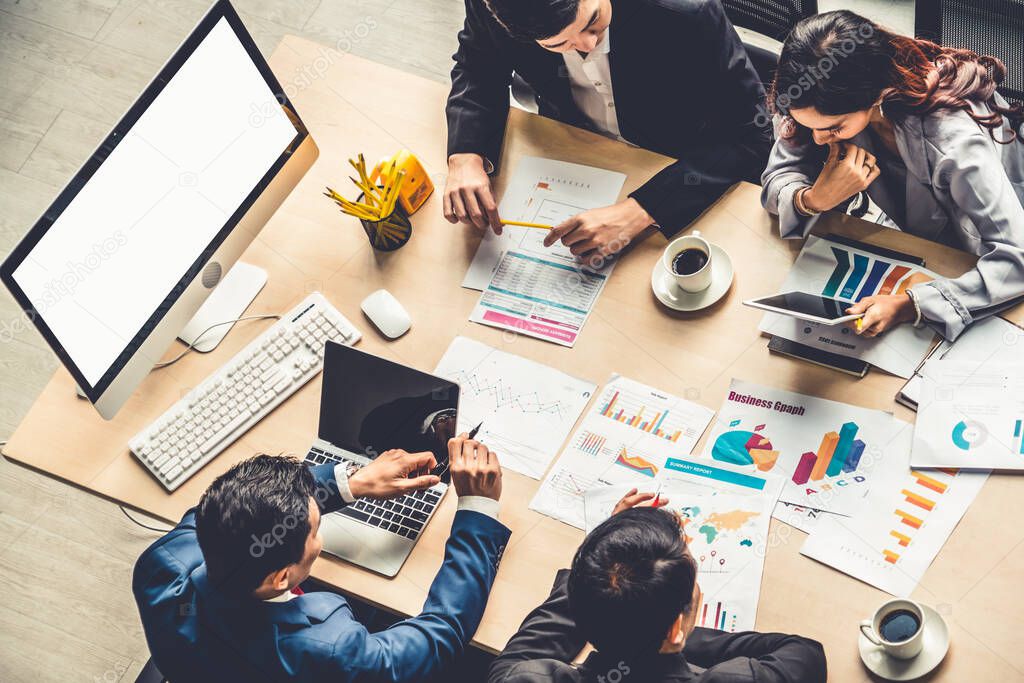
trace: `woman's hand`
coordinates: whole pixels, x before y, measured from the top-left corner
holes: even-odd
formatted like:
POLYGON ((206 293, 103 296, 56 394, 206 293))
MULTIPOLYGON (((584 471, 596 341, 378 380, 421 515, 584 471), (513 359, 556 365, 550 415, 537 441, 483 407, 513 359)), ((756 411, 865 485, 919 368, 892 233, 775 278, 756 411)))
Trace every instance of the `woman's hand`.
POLYGON ((616 505, 613 509, 612 515, 652 501, 651 507, 661 507, 665 505, 669 502, 667 498, 661 497, 660 494, 648 493, 638 493, 638 488, 632 488, 616 505))
POLYGON ((916 312, 912 301, 906 293, 896 295, 882 295, 866 297, 845 311, 849 314, 864 314, 863 318, 854 321, 851 325, 858 335, 869 337, 874 337, 902 323, 910 322, 915 319, 916 312))
POLYGON ((824 166, 813 186, 803 194, 803 203, 808 210, 819 212, 830 210, 856 194, 866 189, 880 174, 875 157, 862 148, 849 143, 829 143, 829 154, 824 166))

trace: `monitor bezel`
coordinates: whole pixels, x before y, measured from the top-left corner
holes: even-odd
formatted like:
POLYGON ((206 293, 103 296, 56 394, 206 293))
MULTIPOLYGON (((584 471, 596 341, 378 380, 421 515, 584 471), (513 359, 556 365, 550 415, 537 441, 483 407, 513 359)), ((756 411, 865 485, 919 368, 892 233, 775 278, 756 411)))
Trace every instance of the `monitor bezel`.
POLYGON ((0 266, 0 279, 12 294, 26 316, 44 338, 90 402, 95 404, 112 385, 129 362, 165 317, 252 206, 310 134, 293 105, 237 13, 228 0, 217 0, 183 41, 135 101, 69 181, 0 266), (14 273, 121 141, 203 41, 222 19, 226 21, 296 129, 296 135, 264 175, 193 262, 122 351, 95 384, 89 382, 40 314, 36 313, 31 301, 15 280, 14 273))

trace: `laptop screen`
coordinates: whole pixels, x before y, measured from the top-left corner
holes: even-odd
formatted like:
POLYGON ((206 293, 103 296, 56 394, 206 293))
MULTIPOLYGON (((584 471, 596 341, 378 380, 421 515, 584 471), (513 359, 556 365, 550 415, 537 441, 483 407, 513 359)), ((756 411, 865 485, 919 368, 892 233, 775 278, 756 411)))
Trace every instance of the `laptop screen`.
MULTIPOLYGON (((457 384, 340 344, 330 342, 326 345, 318 436, 339 448, 371 458, 389 449, 403 449, 409 452, 432 451, 439 464, 447 461, 447 442, 455 434, 459 392, 457 384)), ((450 481, 446 468, 443 481, 450 481)))

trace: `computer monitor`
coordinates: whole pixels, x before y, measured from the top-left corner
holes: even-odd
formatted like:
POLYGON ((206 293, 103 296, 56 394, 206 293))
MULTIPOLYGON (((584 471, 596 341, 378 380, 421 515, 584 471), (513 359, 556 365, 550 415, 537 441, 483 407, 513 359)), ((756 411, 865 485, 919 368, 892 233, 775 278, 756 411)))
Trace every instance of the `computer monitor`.
POLYGON ((231 4, 221 0, 214 5, 0 267, 0 277, 77 383, 79 388, 104 418, 110 419, 126 401, 316 159, 319 151, 231 4))

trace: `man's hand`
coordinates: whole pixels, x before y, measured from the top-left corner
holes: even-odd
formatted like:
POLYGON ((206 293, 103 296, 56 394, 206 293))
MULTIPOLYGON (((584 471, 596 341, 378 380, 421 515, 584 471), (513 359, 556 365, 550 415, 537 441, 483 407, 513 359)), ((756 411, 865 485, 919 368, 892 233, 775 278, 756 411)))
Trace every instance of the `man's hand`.
POLYGON ((496 454, 481 443, 468 438, 468 434, 464 433, 448 441, 449 459, 454 487, 458 496, 482 496, 498 501, 500 497, 502 485, 502 471, 496 454))
POLYGON ((585 211, 552 228, 545 237, 544 244, 547 248, 559 240, 576 256, 585 259, 604 259, 618 253, 646 228, 652 225, 655 221, 632 197, 613 205, 585 211))
POLYGON ((437 484, 441 480, 438 476, 420 473, 432 470, 437 464, 434 455, 429 452, 411 454, 403 450, 390 450, 381 454, 370 463, 351 475, 348 481, 350 491, 355 498, 393 498, 412 491, 425 489, 437 484))
POLYGON ((807 209, 818 212, 830 210, 854 195, 866 189, 880 174, 875 157, 862 148, 849 143, 829 143, 829 154, 824 166, 813 186, 803 194, 803 202, 807 209))
POLYGON ((850 324, 859 336, 874 337, 902 323, 914 321, 916 312, 913 303, 908 295, 904 294, 896 295, 880 295, 866 297, 846 310, 847 314, 864 314, 864 317, 850 324))
POLYGON ((443 196, 443 212, 446 219, 453 224, 458 222, 469 223, 481 230, 486 230, 489 226, 498 236, 503 232, 489 177, 485 171, 483 158, 478 154, 452 154, 448 161, 448 174, 443 196))
POLYGON ((611 514, 614 515, 624 511, 646 503, 649 501, 657 501, 651 503, 651 507, 661 507, 669 503, 668 499, 652 493, 638 493, 638 488, 632 488, 614 507, 611 514))

